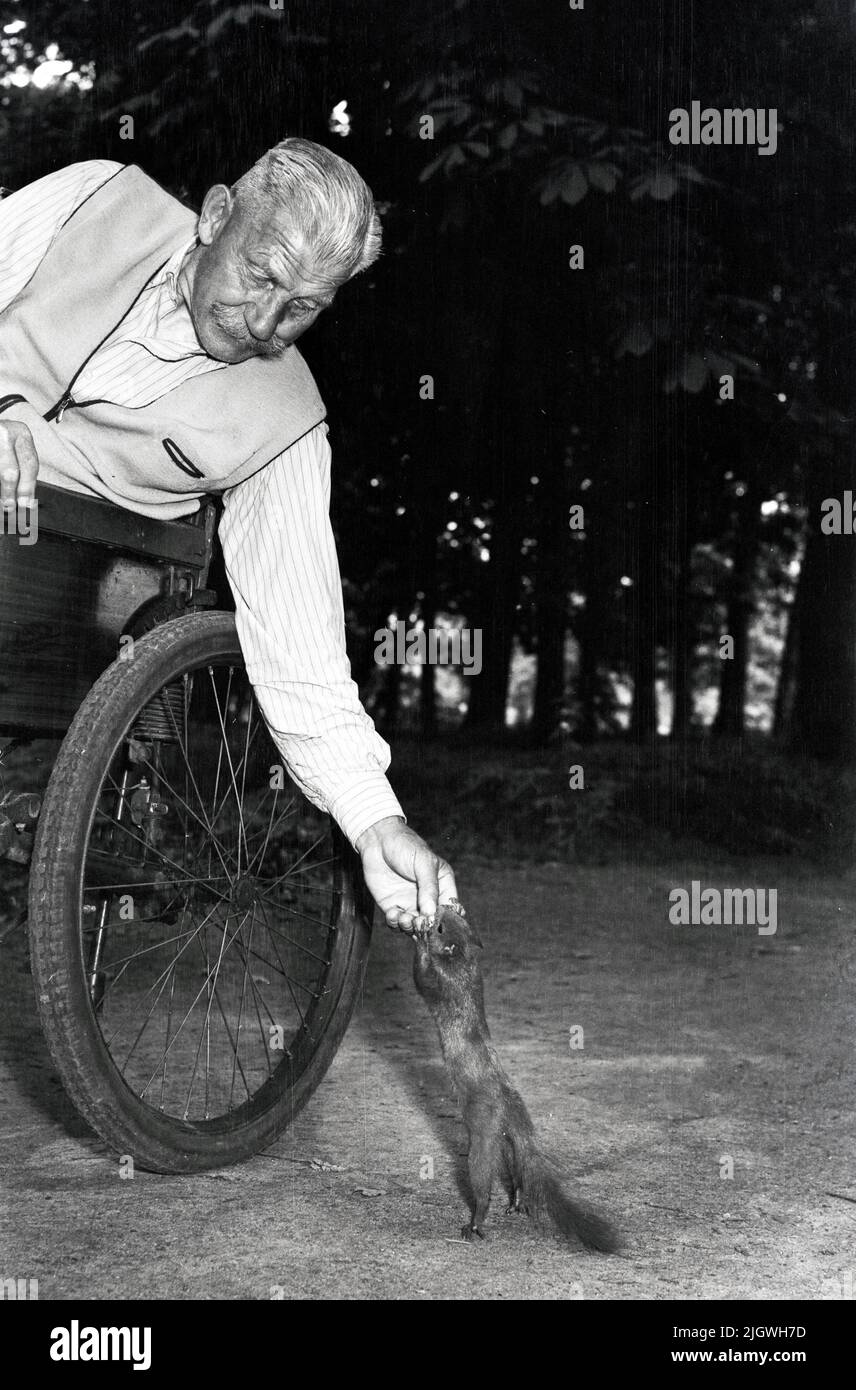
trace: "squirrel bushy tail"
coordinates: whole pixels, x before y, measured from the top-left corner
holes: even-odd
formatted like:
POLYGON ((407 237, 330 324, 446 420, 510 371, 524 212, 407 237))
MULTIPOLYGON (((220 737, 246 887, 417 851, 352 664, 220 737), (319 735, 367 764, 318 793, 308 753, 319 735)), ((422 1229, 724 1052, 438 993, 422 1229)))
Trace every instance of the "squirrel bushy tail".
POLYGON ((540 1228, 552 1228, 565 1237, 578 1239, 589 1248, 606 1253, 615 1253, 620 1247, 620 1238, 614 1227, 597 1212, 569 1196, 556 1169, 556 1165, 528 1138, 522 1144, 515 1146, 517 1197, 519 1207, 526 1210, 540 1228))

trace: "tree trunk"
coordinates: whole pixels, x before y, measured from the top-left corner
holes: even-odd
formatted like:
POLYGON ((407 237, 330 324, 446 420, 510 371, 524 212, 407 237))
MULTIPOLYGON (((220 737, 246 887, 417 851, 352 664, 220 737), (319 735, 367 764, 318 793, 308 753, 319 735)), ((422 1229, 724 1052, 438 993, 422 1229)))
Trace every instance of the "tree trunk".
POLYGON ((568 552, 570 545, 565 489, 564 452, 560 429, 547 429, 546 447, 537 468, 539 479, 538 529, 535 586, 535 637, 537 668, 531 736, 536 745, 545 745, 558 730, 565 693, 565 641, 567 622, 568 552))
POLYGON ((856 545, 852 536, 820 533, 820 505, 826 496, 841 499, 845 489, 853 487, 853 455, 849 440, 840 440, 831 468, 824 468, 814 480, 809 501, 809 531, 799 583, 797 623, 797 681, 790 742, 797 752, 849 764, 856 762, 856 545))
POLYGON ((520 582, 522 536, 519 519, 522 506, 522 496, 512 500, 510 487, 499 494, 491 532, 490 561, 482 566, 480 592, 474 604, 473 626, 482 630, 482 670, 478 677, 472 677, 469 684, 470 695, 466 720, 466 729, 500 735, 505 729, 509 672, 515 628, 515 610, 520 582))
POLYGON ((633 623, 634 635, 631 649, 633 696, 631 735, 633 741, 639 743, 652 740, 657 734, 654 610, 655 581, 654 570, 654 539, 643 526, 639 534, 639 552, 636 579, 633 623))
POLYGON ((797 675, 790 743, 796 751, 850 765, 856 764, 856 542, 851 534, 821 534, 821 504, 829 497, 843 504, 845 491, 853 492, 856 460, 856 426, 853 421, 853 384, 856 377, 856 315, 849 299, 842 314, 833 306, 826 306, 821 316, 815 385, 818 397, 837 412, 838 418, 829 431, 825 449, 818 449, 807 476, 807 541, 798 589, 797 675))
POLYGON ((791 726, 795 693, 799 620, 797 596, 795 595, 786 616, 786 632, 777 686, 774 714, 773 733, 777 739, 786 739, 791 726))
POLYGON ((426 658, 421 670, 420 685, 419 725, 421 738, 430 741, 435 737, 437 730, 436 707, 435 668, 428 658, 430 654, 429 631, 435 622, 436 610, 433 593, 427 593, 421 604, 422 617, 426 635, 426 658))
POLYGON ((719 706, 712 733, 717 736, 741 738, 745 731, 745 710, 749 655, 749 629, 754 606, 754 591, 758 530, 758 512, 750 491, 746 491, 735 517, 735 536, 732 568, 726 601, 726 634, 732 637, 734 645, 733 657, 723 661, 719 706))
POLYGON ((393 737, 397 731, 399 716, 399 698, 402 674, 402 668, 393 662, 386 670, 381 689, 376 698, 372 713, 372 717, 380 732, 386 738, 393 737))
MULTIPOLYGON (((580 743, 595 742, 599 734, 598 716, 603 626, 600 578, 597 573, 596 564, 585 565, 585 607, 575 622, 575 631, 580 651, 578 678, 579 721, 574 734, 580 743)), ((587 536, 585 543, 587 549, 592 543, 591 536, 587 536)))
POLYGON ((691 574, 691 558, 685 550, 676 578, 672 664, 672 690, 673 706, 670 738, 678 743, 684 741, 692 731, 693 711, 692 663, 694 648, 694 636, 691 630, 690 596, 691 574))
POLYGON ((496 345, 491 388, 487 391, 477 428, 477 466, 494 501, 489 544, 490 560, 479 567, 472 625, 482 630, 483 665, 480 675, 471 679, 466 728, 501 736, 505 728, 509 671, 515 631, 522 563, 521 550, 525 520, 524 509, 532 441, 543 427, 543 421, 532 400, 521 392, 521 382, 531 382, 520 359, 534 349, 535 323, 522 323, 513 299, 506 303, 496 345))
POLYGON ((655 611, 657 587, 658 521, 659 508, 650 430, 644 409, 634 410, 635 422, 627 434, 632 448, 631 459, 637 459, 638 482, 633 520, 634 580, 631 623, 630 670, 633 688, 633 701, 630 730, 632 741, 640 743, 655 739, 657 732, 656 690, 656 642, 655 611))
POLYGON ((671 649, 672 671, 672 718, 670 738, 678 743, 684 741, 691 732, 693 723, 693 701, 692 670, 695 641, 691 598, 692 582, 693 541, 689 521, 689 501, 687 483, 687 468, 691 466, 690 461, 682 456, 676 476, 673 515, 674 539, 674 583, 672 605, 671 649))

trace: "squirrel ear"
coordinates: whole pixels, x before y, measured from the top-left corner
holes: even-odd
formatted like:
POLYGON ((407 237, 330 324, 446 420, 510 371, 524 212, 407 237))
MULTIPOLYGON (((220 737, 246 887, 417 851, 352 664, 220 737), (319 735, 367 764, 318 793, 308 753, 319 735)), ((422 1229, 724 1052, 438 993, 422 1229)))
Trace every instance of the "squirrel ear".
POLYGON ((478 948, 483 950, 483 943, 478 935, 473 931, 472 934, 472 944, 478 948))

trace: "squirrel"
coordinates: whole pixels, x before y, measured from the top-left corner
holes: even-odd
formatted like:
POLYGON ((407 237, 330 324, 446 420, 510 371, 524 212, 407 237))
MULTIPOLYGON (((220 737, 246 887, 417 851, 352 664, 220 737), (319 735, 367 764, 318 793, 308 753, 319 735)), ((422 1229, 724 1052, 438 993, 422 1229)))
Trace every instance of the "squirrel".
POLYGON ((414 982, 436 1023, 446 1067, 460 1099, 470 1142, 468 1163, 472 1196, 471 1219, 461 1230, 463 1239, 484 1238, 483 1224, 489 1208, 494 1178, 502 1181, 510 1199, 507 1211, 528 1214, 538 1227, 549 1227, 598 1251, 614 1253, 620 1246, 618 1234, 604 1217, 567 1195, 557 1163, 537 1147, 534 1127, 523 1100, 512 1085, 493 1048, 484 1009, 482 973, 478 955, 483 946, 459 903, 442 905, 433 918, 414 932, 414 982))

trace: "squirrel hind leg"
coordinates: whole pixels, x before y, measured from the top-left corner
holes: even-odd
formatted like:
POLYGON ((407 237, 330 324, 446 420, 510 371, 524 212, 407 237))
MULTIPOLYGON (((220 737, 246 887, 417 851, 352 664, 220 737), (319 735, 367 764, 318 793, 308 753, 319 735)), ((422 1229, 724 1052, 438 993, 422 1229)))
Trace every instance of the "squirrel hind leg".
POLYGON ((496 1145, 491 1138, 472 1135, 469 1154, 469 1173, 472 1198, 471 1221, 463 1229, 462 1233, 465 1239, 471 1239, 474 1234, 484 1239, 483 1226, 489 1209, 495 1172, 497 1164, 497 1154, 496 1145))
POLYGON ((503 1182, 508 1198, 507 1214, 530 1215, 529 1207, 525 1199, 524 1171, 514 1141, 506 1137, 503 1153, 503 1182))
POLYGON ((523 1196, 522 1188, 512 1184, 507 1188, 509 1204, 506 1210, 506 1214, 529 1215, 529 1209, 522 1200, 523 1196))

